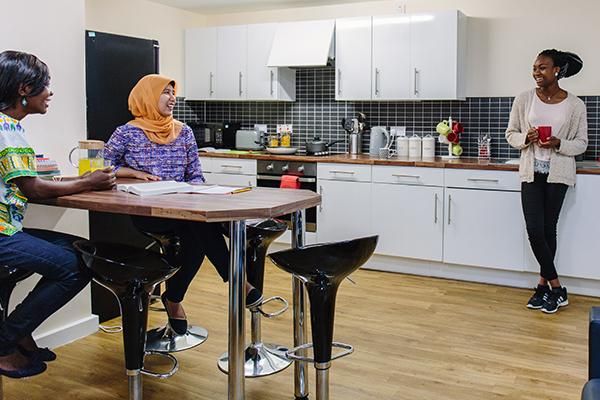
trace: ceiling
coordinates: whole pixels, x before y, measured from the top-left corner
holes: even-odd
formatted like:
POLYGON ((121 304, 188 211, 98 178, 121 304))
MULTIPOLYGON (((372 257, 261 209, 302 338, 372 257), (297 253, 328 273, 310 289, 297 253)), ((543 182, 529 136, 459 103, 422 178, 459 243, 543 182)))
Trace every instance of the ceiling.
POLYGON ((214 14, 244 12, 259 11, 288 8, 305 7, 309 7, 347 3, 352 3, 370 1, 375 0, 149 0, 151 1, 174 7, 204 14, 214 14))

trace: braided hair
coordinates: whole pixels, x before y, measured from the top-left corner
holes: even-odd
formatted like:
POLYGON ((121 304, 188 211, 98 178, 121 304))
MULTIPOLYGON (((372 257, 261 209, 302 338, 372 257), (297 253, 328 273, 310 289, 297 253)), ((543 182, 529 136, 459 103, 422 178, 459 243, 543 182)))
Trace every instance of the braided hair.
POLYGON ((583 66, 583 62, 579 56, 573 53, 569 52, 562 51, 554 49, 546 49, 539 53, 538 57, 543 56, 547 57, 553 60, 553 65, 560 68, 560 71, 558 73, 557 79, 567 78, 576 74, 581 70, 583 66))
POLYGON ((14 106, 21 96, 18 89, 29 86, 30 90, 26 97, 39 95, 49 84, 50 80, 50 76, 48 68, 46 64, 33 55, 23 52, 8 50, 0 53, 0 111, 14 106))

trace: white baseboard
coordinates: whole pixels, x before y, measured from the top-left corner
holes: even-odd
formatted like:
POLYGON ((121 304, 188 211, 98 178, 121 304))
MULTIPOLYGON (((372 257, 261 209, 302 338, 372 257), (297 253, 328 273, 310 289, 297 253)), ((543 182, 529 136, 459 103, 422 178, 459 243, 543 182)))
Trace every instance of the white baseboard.
POLYGON ((36 335, 34 338, 39 346, 42 347, 56 348, 92 334, 98 331, 99 319, 97 315, 92 314, 87 317, 76 321, 68 325, 66 325, 54 330, 45 332, 39 336, 36 335))
MULTIPOLYGON (((373 255, 370 260, 361 268, 408 274, 466 281, 524 288, 531 288, 536 286, 540 275, 534 272, 501 270, 497 269, 476 267, 413 259, 377 255, 373 255)), ((591 296, 600 297, 600 281, 588 279, 568 277, 560 277, 561 283, 572 293, 591 296)))

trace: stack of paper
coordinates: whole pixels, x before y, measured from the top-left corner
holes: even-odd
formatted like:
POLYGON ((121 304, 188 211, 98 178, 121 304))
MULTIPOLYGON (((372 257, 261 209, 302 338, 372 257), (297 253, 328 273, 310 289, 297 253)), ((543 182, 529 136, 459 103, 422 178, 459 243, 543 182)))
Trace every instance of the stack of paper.
POLYGON ((213 194, 234 194, 252 189, 249 187, 238 187, 211 185, 194 185, 183 182, 169 181, 159 181, 155 182, 151 182, 127 184, 118 184, 116 189, 141 196, 180 193, 213 194))

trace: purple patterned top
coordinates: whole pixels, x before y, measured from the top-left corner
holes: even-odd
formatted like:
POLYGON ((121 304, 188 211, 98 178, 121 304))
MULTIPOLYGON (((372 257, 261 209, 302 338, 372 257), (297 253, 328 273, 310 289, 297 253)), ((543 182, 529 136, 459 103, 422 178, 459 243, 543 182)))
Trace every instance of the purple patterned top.
POLYGON ((191 128, 184 124, 181 132, 175 141, 164 145, 151 142, 140 128, 127 124, 116 128, 105 147, 105 159, 110 161, 116 168, 127 167, 158 176, 163 180, 173 180, 181 182, 198 183, 204 183, 205 179, 202 172, 198 155, 198 148, 191 128))

